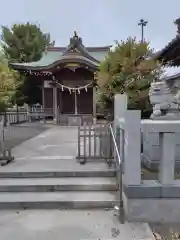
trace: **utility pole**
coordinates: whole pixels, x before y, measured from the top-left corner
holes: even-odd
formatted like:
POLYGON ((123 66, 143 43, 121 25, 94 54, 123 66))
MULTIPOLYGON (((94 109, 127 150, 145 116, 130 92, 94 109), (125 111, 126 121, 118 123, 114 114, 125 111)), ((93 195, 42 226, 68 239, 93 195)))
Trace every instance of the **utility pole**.
POLYGON ((141 26, 141 40, 142 44, 144 40, 144 27, 146 27, 148 23, 148 21, 143 20, 145 19, 140 19, 139 24, 138 22, 138 26, 141 26))

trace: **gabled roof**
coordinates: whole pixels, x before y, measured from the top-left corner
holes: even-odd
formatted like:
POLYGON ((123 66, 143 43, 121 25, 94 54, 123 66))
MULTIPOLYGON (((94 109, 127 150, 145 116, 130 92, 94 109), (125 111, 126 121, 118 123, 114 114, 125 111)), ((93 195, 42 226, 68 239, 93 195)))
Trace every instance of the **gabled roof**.
POLYGON ((59 64, 63 63, 72 62, 83 63, 88 65, 91 67, 98 68, 100 63, 105 57, 108 53, 109 50, 111 46, 99 47, 87 47, 87 48, 83 45, 82 40, 77 34, 78 33, 74 32, 74 35, 70 40, 68 47, 49 47, 44 53, 42 57, 39 61, 34 62, 22 63, 10 63, 10 66, 18 70, 23 69, 34 70, 38 70, 49 69, 59 64))

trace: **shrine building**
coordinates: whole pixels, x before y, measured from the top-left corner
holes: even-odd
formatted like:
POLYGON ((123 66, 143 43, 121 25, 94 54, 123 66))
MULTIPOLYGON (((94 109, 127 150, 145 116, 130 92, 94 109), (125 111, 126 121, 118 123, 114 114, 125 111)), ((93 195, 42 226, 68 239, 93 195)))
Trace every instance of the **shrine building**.
POLYGON ((40 83, 42 99, 40 103, 43 107, 45 112, 51 109, 53 118, 63 125, 82 124, 86 121, 91 121, 96 114, 96 82, 95 78, 97 71, 99 71, 100 62, 103 61, 111 46, 97 47, 86 47, 84 46, 81 38, 74 31, 74 36, 70 40, 68 47, 48 47, 39 61, 24 63, 10 63, 9 65, 14 69, 40 83))
POLYGON ((169 75, 164 79, 170 82, 171 81, 179 80, 180 78, 180 17, 173 22, 176 24, 177 28, 177 33, 175 37, 163 48, 155 54, 154 58, 159 61, 170 74, 171 75, 167 74, 169 75))

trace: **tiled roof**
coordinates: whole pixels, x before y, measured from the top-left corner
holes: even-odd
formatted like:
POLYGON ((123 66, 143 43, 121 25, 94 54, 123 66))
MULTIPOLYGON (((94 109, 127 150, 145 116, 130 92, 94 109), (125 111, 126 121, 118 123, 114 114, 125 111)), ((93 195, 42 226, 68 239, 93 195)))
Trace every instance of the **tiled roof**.
POLYGON ((111 46, 99 47, 87 47, 86 49, 82 43, 82 39, 80 38, 76 35, 74 35, 74 37, 70 39, 70 43, 67 48, 63 47, 49 47, 44 53, 42 57, 39 61, 34 62, 22 63, 10 63, 10 67, 11 66, 16 69, 24 69, 28 68, 29 69, 33 69, 50 68, 50 67, 63 62, 68 62, 68 58, 71 62, 72 60, 77 62, 80 61, 86 62, 91 65, 95 67, 99 67, 100 62, 104 59, 108 52, 111 46), (74 52, 70 51, 72 50, 76 50, 74 52), (77 53, 76 55, 76 51, 77 49, 77 53))
POLYGON ((162 50, 158 51, 155 55, 155 57, 157 60, 162 59, 163 59, 163 58, 168 51, 178 43, 180 39, 180 35, 178 33, 175 38, 170 41, 162 50))
POLYGON ((64 55, 58 56, 56 55, 55 57, 51 58, 50 57, 46 55, 41 60, 37 62, 25 63, 14 63, 11 65, 15 68, 20 69, 22 66, 24 69, 26 68, 34 70, 41 68, 42 69, 49 69, 54 66, 58 64, 66 62, 66 63, 70 61, 77 62, 86 62, 88 65, 93 66, 98 68, 99 66, 99 64, 94 62, 91 60, 82 56, 73 55, 63 56, 64 55))

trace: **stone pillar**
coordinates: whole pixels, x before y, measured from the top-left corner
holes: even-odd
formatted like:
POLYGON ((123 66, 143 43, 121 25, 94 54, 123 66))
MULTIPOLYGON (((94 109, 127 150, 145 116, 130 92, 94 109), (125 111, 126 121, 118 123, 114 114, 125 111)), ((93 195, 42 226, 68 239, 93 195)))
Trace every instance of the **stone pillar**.
POLYGON ((125 136, 124 143, 124 182, 126 186, 130 186, 139 185, 141 184, 141 112, 138 110, 130 110, 125 112, 124 127, 124 138, 125 136))
MULTIPOLYGON (((175 159, 175 133, 167 132, 169 133, 159 133, 160 147, 160 154, 161 156, 159 170, 159 180, 161 184, 172 184, 174 181, 174 177, 175 159)), ((167 127, 168 129, 168 124, 167 127)))
MULTIPOLYGON (((119 149, 122 163, 123 161, 124 163, 124 146, 123 148, 124 141, 124 137, 123 130, 122 132, 118 126, 119 124, 119 119, 124 118, 124 114, 127 110, 127 103, 128 99, 126 94, 116 94, 114 98, 114 127, 113 125, 115 136, 117 139, 117 144, 119 141, 119 149)), ((114 149, 114 156, 116 156, 116 152, 114 149)))
POLYGON ((128 99, 126 94, 116 94, 114 98, 114 124, 115 122, 114 130, 116 133, 116 126, 118 122, 119 117, 120 118, 124 118, 124 114, 127 109, 127 103, 128 99))
POLYGON ((54 119, 53 119, 55 123, 57 120, 57 115, 58 111, 57 106, 58 108, 57 103, 57 87, 55 86, 53 86, 53 115, 54 119))

